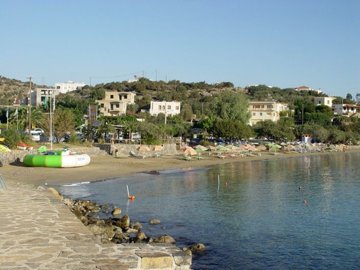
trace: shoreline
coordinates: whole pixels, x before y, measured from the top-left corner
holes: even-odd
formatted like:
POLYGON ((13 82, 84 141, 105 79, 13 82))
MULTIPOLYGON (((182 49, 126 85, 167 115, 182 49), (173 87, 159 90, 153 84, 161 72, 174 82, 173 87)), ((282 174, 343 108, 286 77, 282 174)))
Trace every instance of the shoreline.
POLYGON ((360 148, 355 147, 344 152, 335 151, 331 152, 281 153, 272 154, 268 152, 262 152, 260 156, 244 157, 230 157, 222 159, 212 156, 202 155, 202 160, 194 159, 190 161, 183 160, 180 156, 167 156, 156 158, 150 158, 140 159, 131 157, 121 158, 115 158, 112 156, 92 156, 90 164, 84 167, 72 168, 56 168, 34 167, 26 167, 19 165, 6 165, 0 169, 1 174, 5 181, 28 184, 35 186, 49 185, 49 186, 87 182, 102 181, 132 175, 139 173, 160 172, 166 170, 199 168, 230 163, 244 162, 264 160, 270 160, 305 156, 343 154, 351 152, 360 152, 360 148))
MULTIPOLYGON (((2 194, 0 203, 6 212, 1 234, 6 236, 7 242, 0 243, 0 247, 6 247, 5 255, 0 260, 7 265, 17 267, 26 265, 30 259, 37 265, 46 265, 45 269, 61 269, 60 264, 69 263, 74 263, 82 265, 107 266, 112 269, 116 266, 133 265, 133 269, 143 269, 142 266, 160 264, 156 269, 162 269, 180 263, 182 269, 191 269, 192 261, 192 256, 176 245, 169 248, 148 244, 135 245, 123 244, 116 244, 103 246, 95 236, 70 209, 64 202, 61 195, 55 189, 41 187, 43 185, 52 186, 83 182, 106 181, 106 180, 139 173, 154 173, 169 170, 194 169, 230 163, 276 160, 309 156, 330 155, 342 155, 354 152, 360 152, 360 148, 353 148, 345 152, 284 153, 272 154, 263 152, 261 156, 245 157, 234 157, 222 159, 203 155, 204 159, 198 160, 185 161, 179 156, 169 156, 157 158, 140 159, 128 157, 119 159, 111 156, 93 156, 90 165, 78 168, 55 168, 25 167, 17 165, 6 165, 0 169, 0 174, 8 185, 8 189, 0 190, 2 194), (61 261, 58 257, 64 251, 71 256, 71 261, 61 261), (89 251, 99 260, 88 262, 89 251), (23 252, 24 248, 30 251, 26 256, 19 257, 19 252, 23 252), (15 220, 18 226, 12 228, 7 225, 12 224, 15 220), (52 247, 44 249, 44 243, 48 245, 51 241, 52 247), (32 218, 24 219, 24 212, 32 218), (31 242, 31 247, 25 244, 31 242), (24 228, 28 228, 25 235, 24 228), (21 240, 17 238, 21 233, 21 240), (13 244, 8 241, 12 240, 13 244)), ((39 269, 36 266, 29 269, 39 269)))

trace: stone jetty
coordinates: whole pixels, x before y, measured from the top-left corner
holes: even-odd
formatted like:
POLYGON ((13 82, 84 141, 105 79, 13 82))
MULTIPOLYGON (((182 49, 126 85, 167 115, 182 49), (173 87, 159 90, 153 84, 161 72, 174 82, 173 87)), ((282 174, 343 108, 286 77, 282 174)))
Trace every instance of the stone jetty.
POLYGON ((62 202, 62 201, 46 188, 41 187, 35 188, 29 185, 10 182, 0 188, 0 270, 18 270, 27 269, 46 270, 52 269, 77 270, 123 270, 127 269, 140 270, 184 270, 191 269, 192 256, 173 245, 155 244, 125 244, 101 243, 62 202))

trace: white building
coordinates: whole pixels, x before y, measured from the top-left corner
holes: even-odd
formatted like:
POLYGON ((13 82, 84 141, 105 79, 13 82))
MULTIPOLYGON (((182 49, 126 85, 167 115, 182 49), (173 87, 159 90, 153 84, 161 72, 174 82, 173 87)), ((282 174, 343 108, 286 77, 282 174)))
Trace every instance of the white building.
POLYGON ((279 120, 280 118, 280 112, 287 111, 289 111, 289 108, 287 104, 280 103, 273 101, 252 101, 250 102, 249 103, 249 111, 251 115, 249 121, 249 125, 252 126, 259 122, 269 120, 275 122, 279 120))
POLYGON ((98 103, 99 107, 99 112, 105 116, 117 116, 121 115, 126 114, 128 104, 134 104, 135 102, 135 93, 129 92, 107 91, 106 90, 104 99, 95 101, 98 103))
POLYGON ((315 106, 322 105, 328 106, 328 107, 332 108, 333 106, 333 100, 337 98, 331 97, 314 97, 314 102, 315 106))
POLYGON ((31 98, 31 102, 32 106, 37 106, 35 107, 42 106, 46 103, 51 101, 49 100, 52 100, 53 104, 53 108, 55 108, 55 95, 56 97, 59 93, 59 90, 54 88, 36 88, 33 92, 32 90, 31 98))
POLYGON ((167 102, 169 101, 151 101, 150 108, 150 112, 149 110, 150 115, 156 116, 161 113, 165 115, 166 116, 172 116, 180 114, 180 108, 181 102, 175 101, 167 102))
POLYGON ((351 116, 355 115, 360 107, 360 106, 359 106, 352 104, 334 104, 333 107, 334 114, 338 115, 351 116))
POLYGON ((65 93, 70 92, 75 90, 80 89, 86 85, 83 83, 78 83, 71 81, 69 81, 65 83, 56 83, 55 86, 56 89, 59 90, 60 93, 65 93))

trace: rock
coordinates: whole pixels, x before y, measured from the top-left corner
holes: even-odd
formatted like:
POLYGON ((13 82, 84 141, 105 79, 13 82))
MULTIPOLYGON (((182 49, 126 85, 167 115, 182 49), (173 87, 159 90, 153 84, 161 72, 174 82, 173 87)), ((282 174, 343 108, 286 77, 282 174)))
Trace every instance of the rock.
POLYGON ((119 221, 118 224, 119 227, 124 230, 128 230, 128 229, 130 226, 130 219, 128 215, 124 215, 119 221))
POLYGON ((126 233, 131 234, 137 234, 138 232, 138 230, 132 228, 128 228, 126 231, 126 233))
POLYGON ((111 240, 114 236, 115 234, 113 226, 109 225, 103 225, 91 224, 87 226, 93 234, 98 235, 100 235, 102 239, 103 238, 111 240))
POLYGON ((67 206, 71 208, 72 206, 73 208, 74 202, 72 199, 68 198, 64 198, 63 203, 67 206))
POLYGON ((196 243, 198 244, 194 244, 189 248, 193 253, 197 253, 202 252, 205 250, 205 245, 201 243, 196 243))
POLYGON ((116 207, 115 207, 112 212, 113 217, 114 216, 117 216, 121 215, 122 210, 120 208, 116 207))
POLYGON ((137 233, 136 238, 138 240, 142 241, 146 239, 147 239, 147 237, 144 232, 141 232, 141 231, 137 233))
POLYGON ((176 242, 174 238, 168 235, 165 235, 158 237, 153 240, 154 243, 158 243, 171 244, 175 244, 176 242))
POLYGON ((100 206, 102 211, 107 214, 108 213, 109 213, 110 208, 108 204, 105 204, 100 206))
POLYGON ((138 222, 137 222, 133 224, 132 223, 131 227, 136 230, 138 230, 138 231, 142 229, 142 224, 138 222))
POLYGON ((117 243, 115 244, 128 243, 129 241, 129 236, 125 234, 117 232, 116 232, 112 239, 112 242, 117 243))
POLYGON ((154 225, 160 224, 162 222, 158 219, 151 219, 150 221, 149 219, 149 224, 154 225))
POLYGON ((182 250, 184 251, 185 255, 190 256, 192 256, 192 252, 190 248, 183 248, 182 250))

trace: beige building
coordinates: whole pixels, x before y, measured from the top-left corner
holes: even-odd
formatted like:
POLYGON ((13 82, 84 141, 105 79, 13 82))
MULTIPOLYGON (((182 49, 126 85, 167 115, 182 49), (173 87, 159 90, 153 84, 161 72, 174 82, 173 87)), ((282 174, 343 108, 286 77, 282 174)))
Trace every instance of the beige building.
POLYGON ((275 122, 279 120, 280 118, 280 112, 289 110, 289 108, 287 104, 280 103, 273 101, 253 101, 249 102, 249 111, 251 115, 249 122, 250 126, 252 126, 259 122, 269 120, 275 122))
POLYGON ((97 102, 99 106, 99 113, 105 116, 117 116, 121 115, 126 114, 127 106, 129 104, 134 104, 135 102, 135 93, 129 92, 107 91, 106 90, 104 99, 100 100, 97 101, 97 102))
POLYGON ((50 98, 53 102, 53 109, 55 106, 55 95, 56 97, 59 93, 59 90, 54 88, 36 88, 33 92, 32 90, 31 98, 31 102, 32 106, 37 106, 35 107, 42 106, 45 104, 45 103, 50 101, 50 98))
POLYGON ((149 110, 150 115, 156 116, 161 113, 164 114, 166 115, 164 116, 172 116, 180 114, 180 105, 181 103, 177 101, 170 101, 172 102, 164 101, 151 101, 150 108, 150 112, 149 110))
POLYGON ((315 106, 321 105, 325 105, 331 108, 333 107, 333 100, 336 98, 332 97, 314 97, 314 102, 315 106))

